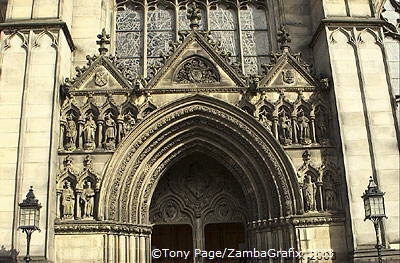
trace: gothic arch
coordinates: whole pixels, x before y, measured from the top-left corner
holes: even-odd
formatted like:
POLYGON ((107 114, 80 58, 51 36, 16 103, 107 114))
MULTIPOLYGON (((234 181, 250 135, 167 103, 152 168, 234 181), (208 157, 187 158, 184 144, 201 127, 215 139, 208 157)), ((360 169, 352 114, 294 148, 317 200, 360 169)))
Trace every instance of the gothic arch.
POLYGON ((201 151, 208 154, 214 158, 220 158, 221 163, 225 165, 239 181, 242 186, 246 201, 250 206, 250 219, 261 219, 276 218, 295 214, 303 209, 295 171, 289 159, 277 141, 258 122, 236 107, 211 97, 195 95, 181 99, 155 110, 128 135, 121 143, 106 167, 100 193, 100 216, 107 220, 112 220, 130 223, 149 224, 149 208, 152 195, 160 178, 167 169, 179 159, 194 151, 201 151))

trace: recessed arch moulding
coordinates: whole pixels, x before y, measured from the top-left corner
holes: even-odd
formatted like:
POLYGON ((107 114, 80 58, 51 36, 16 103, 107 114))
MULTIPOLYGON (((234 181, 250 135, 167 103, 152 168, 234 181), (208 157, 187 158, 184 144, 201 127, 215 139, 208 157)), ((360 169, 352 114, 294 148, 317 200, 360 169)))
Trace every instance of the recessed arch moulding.
POLYGON ((178 100, 163 107, 154 112, 131 133, 121 143, 108 164, 102 184, 99 203, 99 215, 101 219, 134 224, 149 224, 149 209, 152 195, 161 177, 168 168, 182 158, 193 152, 202 152, 222 163, 235 177, 243 188, 243 192, 249 209, 249 219, 253 221, 267 219, 279 218, 302 213, 303 206, 295 171, 290 161, 279 144, 255 119, 249 118, 244 112, 233 106, 213 98, 205 96, 195 95, 178 100))

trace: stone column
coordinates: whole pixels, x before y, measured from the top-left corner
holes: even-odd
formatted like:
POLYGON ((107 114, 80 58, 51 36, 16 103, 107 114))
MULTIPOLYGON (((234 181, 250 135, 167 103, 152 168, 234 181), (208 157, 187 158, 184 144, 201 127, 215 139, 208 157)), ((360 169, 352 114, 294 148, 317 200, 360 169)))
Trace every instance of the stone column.
POLYGON ((82 214, 81 203, 81 199, 82 189, 76 189, 76 198, 75 202, 76 200, 75 209, 75 219, 81 219, 82 214))
POLYGON ((103 130, 104 120, 100 119, 97 121, 98 129, 98 135, 97 148, 103 148, 103 130))
POLYGON ((312 143, 316 143, 317 142, 316 137, 315 120, 315 116, 314 111, 313 109, 310 113, 310 138, 312 143))
POLYGON ((119 144, 122 139, 123 127, 124 119, 123 121, 123 117, 120 113, 120 115, 118 115, 117 122, 118 126, 117 128, 117 132, 116 145, 119 144))
POLYGON ((272 128, 273 134, 276 140, 279 140, 278 129, 278 116, 273 116, 273 126, 272 128))
POLYGON ((296 116, 293 112, 291 116, 292 132, 292 138, 293 144, 294 144, 298 143, 297 132, 297 123, 296 116))
POLYGON ((116 262, 115 253, 115 236, 112 234, 108 234, 107 237, 108 237, 107 240, 107 263, 118 263, 116 262))
POLYGON ((137 238, 135 234, 129 236, 129 263, 136 263, 137 261, 137 245, 136 240, 137 238))
POLYGON ((65 130, 65 124, 66 124, 64 120, 60 120, 60 126, 59 143, 59 147, 57 147, 61 150, 64 150, 65 148, 64 144, 65 134, 64 136, 65 130))
POLYGON ((204 238, 203 223, 201 219, 202 218, 196 218, 194 223, 193 230, 193 235, 194 241, 193 248, 195 249, 197 248, 203 250, 205 249, 204 244, 204 238))
POLYGON ((144 234, 140 234, 139 237, 139 263, 147 263, 146 258, 146 235, 144 234))
POLYGON ((118 262, 127 262, 127 257, 126 240, 126 236, 124 235, 119 235, 118 238, 118 262))
POLYGON ((83 126, 85 121, 81 116, 78 121, 77 135, 78 145, 77 149, 84 149, 84 143, 83 126))
POLYGON ((57 197, 56 198, 56 218, 59 219, 61 218, 61 199, 62 189, 57 189, 56 192, 57 197))
POLYGON ((317 182, 315 183, 317 187, 317 191, 316 195, 317 193, 319 200, 319 204, 317 204, 316 210, 317 208, 317 211, 319 206, 319 211, 324 211, 324 207, 323 194, 323 187, 322 189, 323 183, 321 182, 317 182))

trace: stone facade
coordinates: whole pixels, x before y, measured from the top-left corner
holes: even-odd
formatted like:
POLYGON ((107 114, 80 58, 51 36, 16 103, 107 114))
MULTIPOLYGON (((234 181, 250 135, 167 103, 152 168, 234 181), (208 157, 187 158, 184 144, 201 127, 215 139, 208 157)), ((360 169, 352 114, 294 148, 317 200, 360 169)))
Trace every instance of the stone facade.
POLYGON ((387 262, 395 262, 400 255, 399 216, 399 112, 395 97, 398 93, 399 59, 396 49, 399 44, 398 22, 399 6, 396 1, 345 0, 223 1, 125 1, 103 0, 82 1, 11 0, 0 2, 1 17, 0 54, 0 262, 12 262, 22 259, 26 252, 24 234, 18 231, 19 205, 31 185, 42 205, 40 225, 42 231, 33 233, 31 252, 34 262, 151 262, 152 235, 155 225, 189 225, 193 231, 193 247, 206 249, 204 231, 208 224, 239 223, 244 227, 246 239, 242 245, 250 249, 294 249, 306 252, 332 250, 336 256, 320 262, 372 262, 376 256, 374 227, 370 221, 364 221, 364 209, 361 197, 371 175, 384 193, 387 217, 382 224, 383 256, 387 262))

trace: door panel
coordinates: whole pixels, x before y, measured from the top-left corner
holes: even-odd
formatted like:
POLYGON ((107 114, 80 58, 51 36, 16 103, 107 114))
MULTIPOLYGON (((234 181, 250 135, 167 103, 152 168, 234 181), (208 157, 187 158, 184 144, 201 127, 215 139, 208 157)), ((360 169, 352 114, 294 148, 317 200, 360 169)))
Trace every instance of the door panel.
POLYGON ((245 243, 245 233, 243 225, 239 223, 220 223, 218 224, 210 224, 206 225, 205 230, 205 244, 206 250, 222 250, 225 248, 230 248, 239 249, 239 244, 245 243))
MULTIPOLYGON (((156 225, 153 227, 152 238, 152 249, 169 249, 172 251, 193 251, 193 242, 192 229, 190 225, 156 225)), ((152 262, 162 263, 171 262, 192 262, 192 257, 186 261, 182 258, 164 258, 162 257, 158 259, 152 259, 152 262)))

